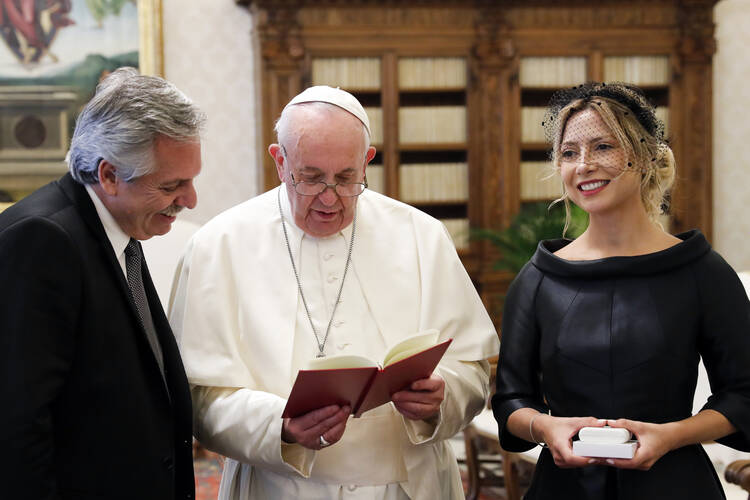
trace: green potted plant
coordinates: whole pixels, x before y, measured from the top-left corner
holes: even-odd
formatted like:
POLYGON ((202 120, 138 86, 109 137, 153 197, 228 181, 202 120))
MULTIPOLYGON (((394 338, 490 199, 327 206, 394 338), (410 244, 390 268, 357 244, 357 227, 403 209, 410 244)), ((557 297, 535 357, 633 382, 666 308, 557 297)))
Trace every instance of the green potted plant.
MULTIPOLYGON (((540 240, 562 238, 565 221, 565 207, 561 202, 550 206, 548 202, 534 202, 523 204, 520 211, 513 220, 510 226, 502 230, 488 229, 478 229, 472 230, 472 238, 487 240, 499 250, 500 256, 494 264, 494 268, 498 270, 506 270, 516 275, 533 255, 540 240)), ((570 224, 564 237, 575 238, 584 231, 588 223, 588 215, 583 210, 571 203, 570 207, 571 213, 570 224)))

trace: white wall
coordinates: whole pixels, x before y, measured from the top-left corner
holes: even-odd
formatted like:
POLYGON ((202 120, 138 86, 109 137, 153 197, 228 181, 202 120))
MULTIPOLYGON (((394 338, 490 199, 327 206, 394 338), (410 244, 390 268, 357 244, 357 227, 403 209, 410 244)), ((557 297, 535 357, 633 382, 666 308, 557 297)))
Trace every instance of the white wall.
POLYGON ((198 204, 195 209, 184 211, 167 235, 145 241, 143 246, 157 291, 166 311, 174 272, 188 239, 197 228, 222 211, 258 194, 260 187, 260 152, 258 134, 260 106, 257 101, 256 66, 252 32, 252 18, 247 8, 235 5, 234 0, 163 0, 164 71, 166 77, 194 100, 207 115, 207 122, 202 144, 203 169, 196 181, 198 204))
POLYGON ((163 23, 165 76, 195 101, 208 116, 208 120, 203 142, 203 169, 196 182, 198 206, 179 217, 201 225, 223 210, 258 194, 260 187, 259 129, 260 105, 257 99, 255 51, 252 41, 252 18, 247 7, 237 6, 233 0, 163 0, 163 23))
POLYGON ((714 60, 713 77, 714 98, 713 103, 713 187, 714 247, 737 271, 750 269, 750 178, 750 151, 747 144, 750 139, 750 57, 747 52, 750 45, 750 0, 721 0, 715 7, 717 50, 714 60))

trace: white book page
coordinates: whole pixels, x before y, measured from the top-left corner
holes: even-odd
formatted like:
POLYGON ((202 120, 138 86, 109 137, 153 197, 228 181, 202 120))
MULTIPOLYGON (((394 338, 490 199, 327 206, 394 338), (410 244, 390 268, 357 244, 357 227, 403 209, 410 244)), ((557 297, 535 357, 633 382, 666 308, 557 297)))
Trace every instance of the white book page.
POLYGON ((419 333, 400 342, 395 345, 389 350, 384 359, 383 366, 387 366, 426 349, 436 344, 439 337, 439 331, 435 329, 430 329, 419 333))
POLYGON ((362 356, 350 355, 340 355, 334 356, 313 359, 308 362, 307 369, 309 370, 330 369, 351 368, 370 367, 377 366, 377 364, 371 360, 362 356))

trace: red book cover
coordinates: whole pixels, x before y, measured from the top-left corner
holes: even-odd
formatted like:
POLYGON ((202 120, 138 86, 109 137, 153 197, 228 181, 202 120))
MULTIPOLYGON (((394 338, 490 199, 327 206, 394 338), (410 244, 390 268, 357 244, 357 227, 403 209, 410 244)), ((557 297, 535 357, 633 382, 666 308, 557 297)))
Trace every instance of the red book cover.
POLYGON ((415 381, 429 377, 432 373, 452 341, 452 338, 441 343, 387 366, 383 369, 378 370, 370 386, 358 408, 352 410, 356 417, 369 410, 391 401, 391 395, 406 388, 415 381))
POLYGON ((282 415, 283 418, 296 417, 317 409, 331 405, 349 405, 353 410, 379 369, 377 366, 369 367, 311 370, 299 370, 298 374, 282 415))
POLYGON ((309 370, 299 370, 298 374, 284 410, 282 417, 296 417, 316 409, 335 404, 342 405, 349 405, 356 417, 367 411, 390 401, 392 394, 406 388, 414 381, 429 377, 452 341, 448 340, 421 351, 381 369, 376 366, 365 367, 309 370))

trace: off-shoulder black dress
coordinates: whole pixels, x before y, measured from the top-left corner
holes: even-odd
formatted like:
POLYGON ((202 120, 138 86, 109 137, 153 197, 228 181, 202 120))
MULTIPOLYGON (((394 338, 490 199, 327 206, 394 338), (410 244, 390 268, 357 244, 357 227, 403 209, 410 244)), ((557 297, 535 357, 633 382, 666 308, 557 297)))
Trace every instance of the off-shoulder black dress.
MULTIPOLYGON (((661 252, 633 257, 615 257, 590 261, 565 261, 552 254, 569 242, 565 240, 544 241, 511 285, 505 304, 496 392, 491 403, 498 422, 501 446, 508 451, 526 451, 535 445, 509 433, 505 423, 512 412, 527 406, 557 416, 574 417, 625 418, 659 424, 691 417, 700 355, 704 360, 713 393, 703 408, 716 410, 728 418, 739 431, 718 441, 739 450, 750 451, 750 302, 735 272, 710 246, 700 231, 691 231, 677 236, 684 241, 661 252)), ((718 500, 725 497, 711 463, 700 445, 690 445, 664 455, 648 472, 597 466, 569 469, 557 468, 548 449, 543 449, 526 499, 625 500, 658 499, 718 500)))

